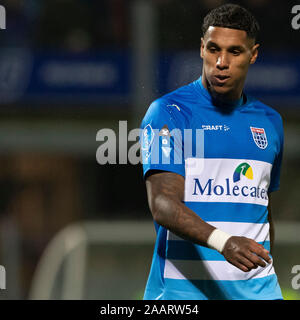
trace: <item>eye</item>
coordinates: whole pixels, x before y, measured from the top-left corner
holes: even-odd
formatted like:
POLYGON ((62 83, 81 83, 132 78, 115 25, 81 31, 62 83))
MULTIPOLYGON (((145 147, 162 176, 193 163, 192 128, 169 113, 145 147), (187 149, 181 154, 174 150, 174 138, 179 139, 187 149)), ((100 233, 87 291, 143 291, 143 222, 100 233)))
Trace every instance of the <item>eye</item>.
POLYGON ((208 49, 210 53, 215 53, 217 49, 214 47, 209 47, 208 49))
POLYGON ((241 51, 237 49, 233 49, 232 51, 231 49, 231 53, 236 56, 240 55, 241 53, 241 51))

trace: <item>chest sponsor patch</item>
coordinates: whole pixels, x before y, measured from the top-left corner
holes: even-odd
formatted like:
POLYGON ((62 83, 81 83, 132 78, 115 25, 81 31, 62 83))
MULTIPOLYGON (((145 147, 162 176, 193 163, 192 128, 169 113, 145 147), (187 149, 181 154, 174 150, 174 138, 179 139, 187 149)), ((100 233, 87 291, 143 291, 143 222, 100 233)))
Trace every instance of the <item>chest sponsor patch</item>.
POLYGON ((268 206, 268 188, 269 188, 272 165, 264 161, 220 158, 212 158, 202 159, 191 158, 186 159, 185 196, 185 201, 192 202, 220 202, 243 203, 260 204, 258 205, 268 206), (189 162, 197 162, 202 163, 202 170, 197 174, 189 164, 189 162))

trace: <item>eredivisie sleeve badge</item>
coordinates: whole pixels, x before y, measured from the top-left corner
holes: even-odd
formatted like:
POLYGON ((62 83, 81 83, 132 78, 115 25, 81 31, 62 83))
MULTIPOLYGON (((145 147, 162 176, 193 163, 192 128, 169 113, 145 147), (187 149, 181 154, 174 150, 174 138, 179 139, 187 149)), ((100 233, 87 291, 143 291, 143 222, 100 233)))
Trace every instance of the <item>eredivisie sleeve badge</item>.
POLYGON ((263 128, 250 127, 252 134, 253 139, 255 143, 260 149, 264 149, 267 147, 268 143, 267 137, 266 134, 265 129, 263 128))

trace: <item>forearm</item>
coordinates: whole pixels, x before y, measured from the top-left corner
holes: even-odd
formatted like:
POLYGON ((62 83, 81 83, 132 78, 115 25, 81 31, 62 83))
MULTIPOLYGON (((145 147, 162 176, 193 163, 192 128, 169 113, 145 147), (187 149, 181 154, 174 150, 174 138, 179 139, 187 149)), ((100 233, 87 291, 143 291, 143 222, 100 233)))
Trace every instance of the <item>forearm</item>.
POLYGON ((184 195, 184 178, 178 174, 167 172, 159 172, 148 177, 146 181, 147 193, 149 206, 154 220, 159 224, 171 231, 171 232, 184 239, 203 246, 208 246, 207 241, 209 237, 215 228, 200 218, 195 212, 190 209, 183 203, 184 195))
POLYGON ((184 239, 203 246, 207 246, 207 240, 212 231, 216 228, 207 223, 198 216, 195 212, 190 209, 183 203, 171 197, 160 196, 156 198, 156 202, 152 207, 152 213, 153 217, 156 222, 169 230, 178 236, 184 239))

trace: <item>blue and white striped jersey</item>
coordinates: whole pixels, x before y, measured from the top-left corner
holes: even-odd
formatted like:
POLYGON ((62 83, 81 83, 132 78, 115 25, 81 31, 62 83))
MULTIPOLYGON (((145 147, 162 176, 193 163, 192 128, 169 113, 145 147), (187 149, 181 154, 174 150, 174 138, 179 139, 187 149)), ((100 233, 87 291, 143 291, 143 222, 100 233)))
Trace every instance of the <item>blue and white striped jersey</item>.
MULTIPOLYGON (((283 132, 282 119, 276 111, 262 103, 244 94, 242 99, 232 108, 222 108, 214 106, 209 92, 202 86, 201 78, 158 99, 151 104, 142 122, 142 134, 141 141, 144 176, 152 170, 170 171, 182 175, 185 179, 185 194, 184 203, 208 223, 232 235, 248 237, 263 245, 266 249, 270 249, 268 213, 268 193, 278 189, 283 147, 283 132)), ((232 265, 217 251, 186 241, 155 223, 157 236, 151 268, 143 299, 179 299, 248 299, 257 300, 282 299, 281 292, 272 262, 264 268, 260 267, 245 273, 232 265)))

